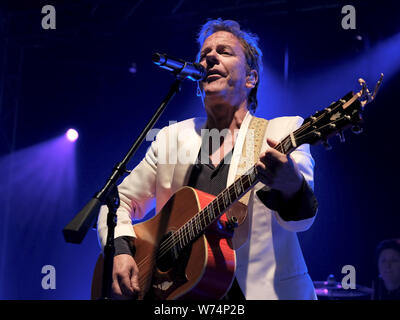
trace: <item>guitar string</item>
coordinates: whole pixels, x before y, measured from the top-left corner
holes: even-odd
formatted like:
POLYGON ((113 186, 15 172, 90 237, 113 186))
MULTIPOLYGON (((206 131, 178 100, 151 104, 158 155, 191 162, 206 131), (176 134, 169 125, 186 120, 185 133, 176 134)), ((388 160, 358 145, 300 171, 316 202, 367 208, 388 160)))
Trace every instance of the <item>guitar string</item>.
MULTIPOLYGON (((153 272, 153 270, 148 270, 141 278, 139 282, 140 283, 140 287, 144 287, 144 286, 150 278, 151 279, 153 272)), ((159 256, 163 256, 167 251, 169 249, 165 250, 163 251, 165 252, 160 253, 159 256)), ((143 262, 139 264, 141 267, 137 266, 139 267, 139 271, 143 267, 144 263, 143 262)), ((146 260, 145 262, 147 263, 152 262, 148 260, 150 259, 144 259, 146 260)), ((153 263, 152 263, 153 265, 155 264, 153 263)), ((166 242, 168 242, 167 240, 166 242)), ((155 256, 154 258, 156 258, 155 256)), ((205 220, 205 217, 204 218, 205 220)), ((164 246, 165 248, 165 245, 164 246)))
MULTIPOLYGON (((204 230, 208 224, 211 224, 212 220, 215 220, 215 208, 213 207, 218 207, 218 211, 221 211, 220 206, 220 202, 224 200, 220 197, 216 197, 214 203, 212 202, 205 207, 197 214, 193 217, 185 224, 180 228, 173 233, 168 239, 164 240, 160 247, 159 254, 158 256, 161 257, 168 251, 172 248, 177 244, 181 243, 183 244, 179 246, 182 248, 188 243, 192 240, 189 235, 185 236, 182 234, 191 229, 192 237, 194 239, 196 235, 193 229, 193 225, 197 220, 200 225, 203 219, 205 225, 204 230), (205 213, 213 211, 213 218, 208 217, 205 213), (207 216, 210 221, 207 224, 207 216), (177 233, 178 237, 175 237, 177 233)), ((227 189, 231 199, 234 191, 232 185, 227 189)), ((147 259, 143 259, 138 266, 143 264, 147 262, 147 259)))
MULTIPOLYGON (((208 225, 206 220, 207 216, 204 213, 206 210, 209 211, 208 207, 209 208, 213 207, 212 202, 204 208, 197 214, 189 220, 180 228, 173 233, 165 240, 161 243, 159 250, 159 257, 161 257, 178 243, 183 243, 182 248, 187 244, 184 242, 190 242, 187 237, 182 234, 188 229, 188 224, 193 224, 193 221, 198 221, 201 225, 201 220, 203 220, 205 225, 208 225), (177 241, 174 241, 174 237, 178 239, 177 241), (177 233, 178 237, 175 236, 177 233)), ((219 208, 218 203, 221 199, 216 197, 215 199, 219 208)), ((143 259, 142 262, 146 262, 143 259)))
MULTIPOLYGON (((188 241, 185 245, 184 241, 182 248, 194 239, 190 239, 189 231, 191 231, 193 238, 196 238, 195 233, 193 229, 193 218, 196 225, 196 219, 204 217, 204 223, 207 227, 206 217, 208 217, 204 214, 209 206, 210 208, 214 207, 209 205, 204 208, 200 212, 190 219, 183 226, 173 233, 160 245, 158 257, 162 257, 178 243, 185 239, 188 241), (174 240, 176 239, 175 234, 178 233, 178 240, 174 240)), ((314 120, 307 123, 303 125, 292 133, 295 135, 302 133, 312 125, 314 125, 324 117, 326 116, 324 112, 314 120)), ((276 150, 280 147, 282 152, 285 153, 283 145, 289 142, 290 137, 288 136, 282 140, 275 148, 276 150)), ((224 204, 224 198, 220 199, 221 194, 223 197, 226 191, 224 189, 211 203, 215 201, 218 207, 219 211, 221 211, 219 207, 219 201, 222 200, 222 204, 224 204)), ((241 177, 232 184, 226 189, 230 195, 231 188, 237 198, 235 187, 236 183, 239 182, 241 183, 241 177)), ((151 256, 146 256, 142 261, 138 263, 138 267, 141 267, 150 260, 151 256)), ((332 110, 332 111, 342 105, 339 102, 332 110)), ((297 139, 304 137, 305 136, 301 136, 297 139)), ((213 212, 214 220, 216 220, 213 212)), ((145 278, 147 282, 147 275, 145 278)), ((211 219, 209 225, 212 221, 211 219)), ((198 222, 201 223, 201 220, 198 222)), ((226 211, 226 207, 224 211, 226 211)), ((250 168, 253 169, 254 167, 250 168)), ((242 188, 243 191, 243 185, 242 188)))
MULTIPOLYGON (((221 213, 215 216, 215 211, 213 203, 214 201, 219 212, 226 212, 226 207, 222 211, 220 207, 220 202, 222 202, 222 205, 225 205, 223 195, 225 193, 229 193, 230 202, 232 202, 232 195, 236 195, 234 185, 240 180, 238 179, 219 195, 211 202, 199 212, 185 223, 182 227, 175 231, 175 233, 183 233, 187 230, 191 231, 194 239, 196 236, 193 229, 193 225, 196 219, 200 219, 200 224, 202 218, 205 226, 201 229, 206 229, 207 225, 210 225, 216 218, 216 217, 221 215, 221 213), (213 218, 209 218, 210 214, 211 213, 213 214, 213 218), (207 217, 211 221, 207 222, 207 217)), ((160 246, 160 254, 163 254, 177 244, 177 241, 173 242, 173 239, 170 235, 170 238, 163 241, 163 242, 160 246)), ((189 239, 186 235, 179 238, 186 240, 181 247, 183 247, 192 240, 188 233, 189 239)))

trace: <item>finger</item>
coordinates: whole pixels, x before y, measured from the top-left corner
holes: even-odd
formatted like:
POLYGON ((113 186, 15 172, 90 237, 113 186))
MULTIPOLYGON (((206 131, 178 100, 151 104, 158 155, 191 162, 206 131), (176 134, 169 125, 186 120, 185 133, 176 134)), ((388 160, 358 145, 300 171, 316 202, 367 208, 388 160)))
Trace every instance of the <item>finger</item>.
POLYGON ((273 174, 269 168, 267 166, 265 169, 261 168, 259 168, 258 173, 264 177, 269 178, 267 179, 271 179, 273 178, 273 174))
POLYGON ((120 277, 119 281, 119 285, 122 293, 124 296, 130 297, 134 295, 134 291, 131 284, 130 277, 127 275, 123 275, 125 276, 120 277))
POLYGON ((267 138, 267 143, 269 147, 265 151, 265 158, 276 161, 277 160, 282 157, 283 153, 279 150, 274 148, 279 144, 277 141, 267 138))
POLYGON ((272 147, 270 148, 275 148, 278 144, 279 143, 275 140, 268 138, 267 137, 267 142, 268 146, 272 147))
POLYGON ((126 298, 122 293, 122 292, 118 283, 118 281, 113 281, 112 286, 112 295, 113 299, 119 299, 117 300, 126 299, 126 298))
POLYGON ((261 162, 267 166, 268 166, 272 163, 278 161, 277 156, 279 156, 279 153, 275 150, 267 150, 261 154, 259 159, 260 161, 261 162))
POLYGON ((269 138, 267 138, 267 145, 271 148, 266 151, 274 154, 277 156, 282 156, 282 155, 286 156, 286 155, 282 147, 283 146, 279 144, 281 143, 277 141, 269 138))
POLYGON ((273 180, 270 176, 262 174, 260 174, 259 177, 259 181, 265 185, 271 187, 273 186, 273 180))
POLYGON ((114 298, 118 298, 122 296, 122 294, 121 290, 119 286, 117 274, 114 272, 113 271, 112 278, 112 294, 114 298))
POLYGON ((262 159, 261 157, 259 162, 260 162, 264 171, 268 171, 272 174, 276 174, 280 167, 282 163, 280 158, 278 158, 276 157, 280 155, 276 155, 271 153, 267 153, 262 159))
POLYGON ((256 162, 256 166, 258 170, 258 171, 262 171, 266 170, 266 160, 264 156, 262 159, 261 157, 257 163, 256 162))
POLYGON ((134 291, 138 292, 140 291, 139 280, 139 270, 136 264, 137 263, 134 263, 131 271, 131 275, 130 279, 131 285, 134 291))
POLYGON ((265 164, 259 161, 256 166, 257 168, 257 170, 258 176, 261 182, 267 185, 271 185, 273 181, 273 175, 268 168, 268 167, 265 166, 265 164))
POLYGON ((130 281, 132 287, 136 294, 137 293, 141 290, 140 289, 138 276, 138 272, 136 271, 134 271, 131 276, 130 281))

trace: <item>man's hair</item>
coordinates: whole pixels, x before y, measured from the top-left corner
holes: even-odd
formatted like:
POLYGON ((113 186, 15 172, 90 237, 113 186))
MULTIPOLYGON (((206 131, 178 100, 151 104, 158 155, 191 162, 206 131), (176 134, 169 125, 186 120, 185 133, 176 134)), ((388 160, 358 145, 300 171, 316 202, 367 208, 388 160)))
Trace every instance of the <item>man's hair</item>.
POLYGON ((262 69, 262 52, 258 45, 259 37, 255 34, 241 29, 238 22, 231 20, 223 20, 220 18, 208 21, 202 26, 197 39, 199 46, 199 52, 197 56, 197 61, 200 61, 200 51, 206 39, 215 32, 222 31, 226 31, 231 33, 237 37, 243 48, 247 65, 247 70, 248 74, 252 69, 256 70, 258 74, 258 80, 254 88, 250 92, 248 98, 248 109, 254 113, 258 105, 257 96, 257 92, 260 80, 262 69))

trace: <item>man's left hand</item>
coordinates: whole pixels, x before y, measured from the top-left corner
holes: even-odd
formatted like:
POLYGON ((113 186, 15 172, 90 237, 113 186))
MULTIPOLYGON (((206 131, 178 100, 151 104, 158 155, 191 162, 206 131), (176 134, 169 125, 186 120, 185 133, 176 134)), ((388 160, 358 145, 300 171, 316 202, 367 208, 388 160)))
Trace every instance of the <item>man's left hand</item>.
POLYGON ((303 181, 303 177, 299 170, 295 161, 291 158, 290 154, 286 155, 273 148, 279 143, 268 138, 267 139, 267 144, 272 148, 268 148, 265 152, 261 153, 259 161, 255 164, 258 171, 258 176, 260 181, 272 189, 275 189, 281 192, 283 199, 288 200, 294 197, 294 196, 301 188, 303 181))

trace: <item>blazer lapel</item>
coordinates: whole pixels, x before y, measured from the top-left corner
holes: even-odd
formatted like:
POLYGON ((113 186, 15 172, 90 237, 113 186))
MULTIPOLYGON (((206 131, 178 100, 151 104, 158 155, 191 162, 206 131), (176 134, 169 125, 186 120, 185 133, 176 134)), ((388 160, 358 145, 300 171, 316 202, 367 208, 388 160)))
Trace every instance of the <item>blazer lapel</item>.
POLYGON ((186 125, 179 129, 177 140, 178 142, 178 160, 174 168, 173 178, 171 188, 173 193, 183 186, 187 184, 192 166, 195 164, 201 145, 202 141, 201 136, 201 129, 205 128, 206 122, 206 118, 192 118, 186 125))

